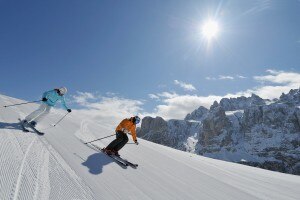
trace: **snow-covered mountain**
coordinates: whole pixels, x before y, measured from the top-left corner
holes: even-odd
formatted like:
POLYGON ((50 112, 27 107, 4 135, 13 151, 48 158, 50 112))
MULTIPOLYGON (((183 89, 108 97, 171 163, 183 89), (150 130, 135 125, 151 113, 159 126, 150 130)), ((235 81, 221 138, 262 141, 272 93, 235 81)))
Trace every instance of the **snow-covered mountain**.
MULTIPOLYGON (((14 107, 3 108, 3 105, 25 102, 20 100, 0 95, 0 200, 17 199, 35 200, 60 199, 82 199, 113 200, 118 199, 127 200, 177 200, 187 199, 192 200, 238 199, 243 200, 263 199, 282 200, 295 200, 300 198, 300 176, 289 175, 204 157, 153 143, 139 138, 140 146, 128 144, 119 153, 124 157, 139 164, 137 169, 129 167, 123 168, 106 156, 84 145, 81 140, 86 141, 110 135, 113 131, 99 121, 94 121, 82 116, 75 110, 70 114, 56 127, 51 126, 66 113, 62 111, 53 109, 51 113, 37 128, 45 132, 45 136, 39 136, 33 132, 25 133, 21 131, 17 118, 22 118, 38 107, 36 104, 31 104, 14 107)), ((168 122, 175 123, 171 126, 181 128, 186 124, 192 128, 197 122, 168 122)), ((110 142, 110 137, 94 143, 102 147, 110 142)))
POLYGON ((191 152, 209 157, 223 160, 236 162, 282 172, 300 175, 300 94, 299 89, 295 89, 286 94, 282 94, 280 98, 272 101, 263 99, 258 96, 253 94, 251 97, 223 98, 220 102, 216 102, 208 109, 201 107, 186 116, 185 120, 174 120, 166 121, 159 117, 154 118, 146 117, 142 120, 142 124, 139 133, 142 138, 177 149, 191 152))
POLYGON ((138 129, 138 135, 147 140, 160 144, 181 150, 186 150, 188 147, 186 143, 187 139, 192 136, 197 137, 197 133, 200 128, 201 124, 197 121, 177 120, 173 120, 165 121, 162 117, 157 117, 154 119, 150 117, 145 117, 142 121, 141 129, 138 129))

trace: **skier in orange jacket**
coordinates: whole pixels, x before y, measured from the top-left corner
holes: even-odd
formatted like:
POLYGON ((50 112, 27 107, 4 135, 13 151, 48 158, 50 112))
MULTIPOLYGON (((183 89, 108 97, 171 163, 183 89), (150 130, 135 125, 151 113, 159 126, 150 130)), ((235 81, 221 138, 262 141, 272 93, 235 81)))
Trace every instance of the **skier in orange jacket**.
POLYGON ((137 116, 135 116, 128 119, 127 118, 121 121, 121 122, 117 127, 115 131, 116 131, 116 139, 111 142, 107 147, 103 149, 106 153, 110 155, 114 155, 119 156, 119 154, 118 152, 128 141, 127 133, 132 135, 133 140, 137 146, 138 144, 136 136, 136 123, 137 125, 140 121, 140 118, 137 116))

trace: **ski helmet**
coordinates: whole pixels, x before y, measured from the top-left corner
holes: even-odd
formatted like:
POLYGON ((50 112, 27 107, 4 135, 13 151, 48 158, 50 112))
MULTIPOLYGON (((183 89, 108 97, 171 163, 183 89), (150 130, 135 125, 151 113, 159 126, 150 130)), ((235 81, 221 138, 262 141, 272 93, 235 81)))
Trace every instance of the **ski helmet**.
POLYGON ((62 87, 58 89, 61 95, 65 95, 67 92, 67 88, 66 87, 62 87))
POLYGON ((140 118, 137 116, 133 117, 134 119, 134 123, 137 124, 140 122, 140 118))

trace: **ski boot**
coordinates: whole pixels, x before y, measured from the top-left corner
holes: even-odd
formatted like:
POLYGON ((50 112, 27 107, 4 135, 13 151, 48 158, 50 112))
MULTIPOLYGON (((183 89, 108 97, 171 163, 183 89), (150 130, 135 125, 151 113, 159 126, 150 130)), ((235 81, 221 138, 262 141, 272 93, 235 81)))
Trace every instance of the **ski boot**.
POLYGON ((120 157, 120 153, 119 155, 118 151, 114 150, 113 152, 115 156, 116 156, 120 157))
POLYGON ((108 155, 114 155, 114 154, 113 150, 108 149, 104 148, 101 150, 108 155))

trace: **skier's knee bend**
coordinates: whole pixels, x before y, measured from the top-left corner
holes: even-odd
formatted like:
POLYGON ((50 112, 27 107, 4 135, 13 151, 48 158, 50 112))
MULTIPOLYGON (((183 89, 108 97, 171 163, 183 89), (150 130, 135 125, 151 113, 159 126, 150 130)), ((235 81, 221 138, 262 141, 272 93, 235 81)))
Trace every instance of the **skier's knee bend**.
POLYGON ((126 142, 126 144, 129 140, 127 136, 125 135, 127 137, 124 138, 124 142, 126 142))

